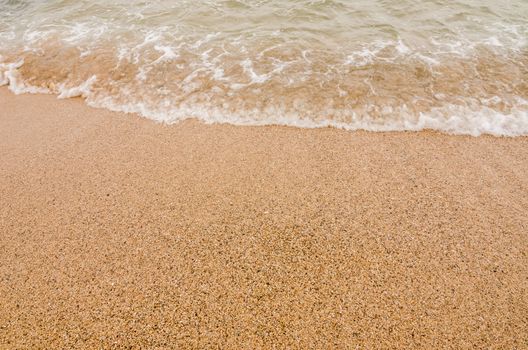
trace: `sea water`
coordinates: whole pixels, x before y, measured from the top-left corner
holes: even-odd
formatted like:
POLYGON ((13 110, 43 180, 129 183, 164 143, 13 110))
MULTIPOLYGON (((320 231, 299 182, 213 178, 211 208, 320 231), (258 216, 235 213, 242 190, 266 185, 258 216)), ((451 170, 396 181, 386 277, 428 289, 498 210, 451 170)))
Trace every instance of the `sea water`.
POLYGON ((80 96, 91 106, 136 113, 159 122, 173 123, 189 118, 196 118, 206 123, 227 123, 239 125, 285 125, 310 128, 331 126, 351 130, 391 131, 432 129, 458 134, 528 135, 528 0, 356 0, 169 0, 163 1, 105 0, 0 0, 0 83, 16 93, 54 93, 60 98, 80 96))

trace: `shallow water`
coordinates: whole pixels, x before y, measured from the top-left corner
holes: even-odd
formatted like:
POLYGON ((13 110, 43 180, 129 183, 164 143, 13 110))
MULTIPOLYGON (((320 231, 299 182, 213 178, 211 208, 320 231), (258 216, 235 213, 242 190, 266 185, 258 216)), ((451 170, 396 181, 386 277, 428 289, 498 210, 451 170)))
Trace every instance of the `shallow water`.
POLYGON ((58 94, 61 98, 81 96, 92 106, 137 113, 152 119, 169 123, 188 118, 197 118, 203 121, 250 125, 278 124, 305 127, 334 126, 351 130, 362 129, 377 131, 434 129, 461 134, 528 135, 528 2, 524 0, 499 1, 424 1, 266 0, 222 1, 218 0, 142 1, 0 1, 0 82, 15 92, 44 92, 58 94))

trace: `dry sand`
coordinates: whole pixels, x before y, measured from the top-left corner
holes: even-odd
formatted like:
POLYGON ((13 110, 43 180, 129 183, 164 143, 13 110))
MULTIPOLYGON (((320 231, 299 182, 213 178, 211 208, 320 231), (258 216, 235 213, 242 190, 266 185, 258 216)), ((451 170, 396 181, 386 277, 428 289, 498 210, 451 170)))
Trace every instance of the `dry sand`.
POLYGON ((284 127, 238 127, 222 125, 208 126, 192 121, 166 127, 134 116, 87 108, 81 100, 59 100, 46 95, 15 96, 2 87, 0 97, 0 349, 37 348, 238 348, 243 349, 266 348, 479 348, 528 349, 528 138, 461 137, 432 133, 383 133, 349 132, 332 129, 306 130, 284 127))

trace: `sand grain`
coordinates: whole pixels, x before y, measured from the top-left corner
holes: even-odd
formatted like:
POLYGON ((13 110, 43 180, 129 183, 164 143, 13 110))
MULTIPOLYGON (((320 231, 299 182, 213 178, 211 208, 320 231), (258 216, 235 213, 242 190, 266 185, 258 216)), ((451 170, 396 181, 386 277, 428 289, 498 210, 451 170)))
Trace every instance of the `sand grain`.
POLYGON ((13 96, 3 87, 0 96, 0 348, 458 348, 528 348, 528 138, 459 137, 433 133, 386 133, 346 132, 333 129, 307 130, 282 127, 207 126, 191 121, 169 127, 135 117, 87 108, 80 100, 57 100, 50 96, 13 96))

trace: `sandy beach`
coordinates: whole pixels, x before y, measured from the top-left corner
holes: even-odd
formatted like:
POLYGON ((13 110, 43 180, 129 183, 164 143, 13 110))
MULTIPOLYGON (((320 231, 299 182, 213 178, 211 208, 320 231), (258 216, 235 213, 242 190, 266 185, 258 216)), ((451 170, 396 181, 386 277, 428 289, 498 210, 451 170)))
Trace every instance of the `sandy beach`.
POLYGON ((0 349, 207 348, 385 349, 389 348, 528 349, 528 138, 452 136, 434 132, 377 133, 283 127, 237 127, 188 121, 168 126, 134 116, 87 107, 81 99, 58 100, 48 95, 13 95, 5 87, 0 90, 0 349))

